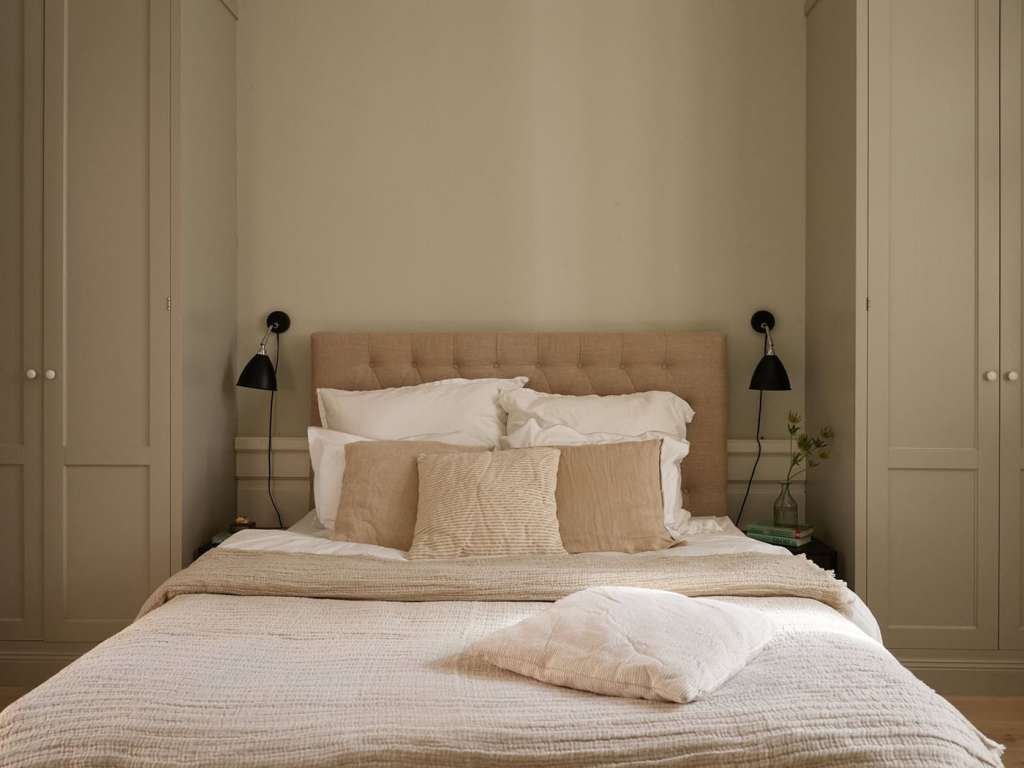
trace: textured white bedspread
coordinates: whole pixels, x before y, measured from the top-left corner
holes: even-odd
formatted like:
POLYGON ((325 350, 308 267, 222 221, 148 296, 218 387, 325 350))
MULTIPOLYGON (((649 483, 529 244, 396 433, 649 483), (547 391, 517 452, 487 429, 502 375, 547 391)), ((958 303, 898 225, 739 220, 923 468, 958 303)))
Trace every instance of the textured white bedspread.
POLYGON ((879 645, 833 609, 807 598, 728 598, 775 615, 784 630, 752 663, 703 701, 682 705, 607 697, 550 686, 458 657, 469 642, 545 607, 548 603, 466 602, 382 602, 199 594, 178 596, 105 643, 0 714, 0 765, 5 766, 336 766, 676 765, 787 766, 954 766, 999 765, 999 751, 946 702, 914 678, 879 645))

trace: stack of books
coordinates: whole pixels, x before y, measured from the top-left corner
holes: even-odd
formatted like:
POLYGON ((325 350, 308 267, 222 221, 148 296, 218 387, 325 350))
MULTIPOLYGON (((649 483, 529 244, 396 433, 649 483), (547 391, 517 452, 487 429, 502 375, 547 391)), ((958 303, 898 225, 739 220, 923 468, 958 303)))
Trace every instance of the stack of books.
POLYGON ((808 526, 800 526, 796 527, 776 525, 771 521, 757 521, 750 524, 745 531, 748 536, 757 540, 773 544, 791 547, 799 547, 809 543, 812 537, 813 528, 808 526))

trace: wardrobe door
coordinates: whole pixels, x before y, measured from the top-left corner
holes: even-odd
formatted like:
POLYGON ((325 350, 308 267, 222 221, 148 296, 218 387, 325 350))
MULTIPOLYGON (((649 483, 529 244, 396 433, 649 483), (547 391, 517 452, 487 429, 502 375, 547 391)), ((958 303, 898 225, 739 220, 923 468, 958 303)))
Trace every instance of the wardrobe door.
POLYGON ((999 0, 872 0, 869 6, 868 229, 868 427, 867 598, 882 627, 887 644, 899 648, 995 648, 997 641, 999 533, 999 0))
POLYGON ((1000 559, 1000 648, 1024 649, 1024 532, 1022 505, 1024 474, 1024 425, 1024 387, 1020 378, 1024 349, 1024 312, 1024 272, 1022 268, 1022 204, 1022 173, 1024 130, 1022 115, 1022 89, 1024 85, 1024 57, 1021 52, 1024 35, 1024 17, 1021 0, 1002 0, 1001 55, 1002 81, 1001 96, 1001 206, 1001 290, 1002 339, 1000 380, 1001 398, 1000 559))
POLYGON ((45 525, 45 634, 48 640, 101 640, 129 623, 150 591, 169 574, 169 339, 170 89, 170 0, 93 0, 89 2, 46 0, 45 201, 45 525))
POLYGON ((43 32, 41 4, 27 0, 0 0, 0 327, 3 331, 0 359, 0 639, 32 639, 41 637, 42 531, 41 471, 42 451, 42 399, 40 370, 42 358, 42 230, 41 208, 42 178, 42 62, 43 32))

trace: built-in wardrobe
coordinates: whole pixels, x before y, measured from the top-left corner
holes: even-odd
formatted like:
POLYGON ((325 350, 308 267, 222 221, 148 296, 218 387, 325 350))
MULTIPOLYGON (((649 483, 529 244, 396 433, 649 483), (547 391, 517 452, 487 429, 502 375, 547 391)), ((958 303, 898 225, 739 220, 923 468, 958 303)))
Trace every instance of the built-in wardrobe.
POLYGON ((855 588, 879 619, 887 645, 919 675, 946 691, 1024 693, 1024 527, 1022 521, 1024 283, 1022 267, 1022 116, 1024 15, 1021 0, 820 0, 807 3, 807 409, 810 426, 832 423, 838 434, 835 457, 810 476, 806 495, 820 533, 839 547, 855 588))
POLYGON ((0 0, 0 400, 0 685, 31 685, 130 622, 151 590, 190 559, 195 545, 228 522, 232 513, 234 411, 231 374, 235 332, 235 11, 220 0, 0 0))

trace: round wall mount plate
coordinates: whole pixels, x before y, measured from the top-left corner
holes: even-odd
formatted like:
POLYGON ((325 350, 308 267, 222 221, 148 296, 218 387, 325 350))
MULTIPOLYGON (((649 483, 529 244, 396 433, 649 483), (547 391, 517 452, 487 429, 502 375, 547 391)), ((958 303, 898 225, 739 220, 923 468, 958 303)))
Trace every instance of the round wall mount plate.
POLYGON ((757 333, 765 333, 763 326, 766 325, 769 330, 775 329, 775 317, 770 311, 764 310, 759 310, 751 316, 751 326, 757 333))
POLYGON ((288 314, 279 310, 274 310, 267 316, 266 323, 268 328, 273 327, 275 333, 285 333, 290 327, 290 318, 288 314))

